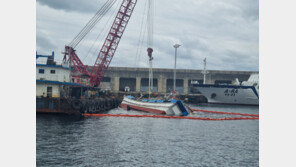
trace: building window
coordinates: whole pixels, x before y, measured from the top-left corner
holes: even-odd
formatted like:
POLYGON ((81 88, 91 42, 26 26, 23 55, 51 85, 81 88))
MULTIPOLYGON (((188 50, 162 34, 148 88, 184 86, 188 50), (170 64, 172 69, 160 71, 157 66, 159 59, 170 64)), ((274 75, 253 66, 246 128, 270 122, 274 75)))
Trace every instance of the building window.
POLYGON ((52 97, 52 87, 47 87, 47 97, 52 97))
POLYGON ((42 74, 44 74, 45 70, 43 69, 39 69, 39 73, 42 74))
POLYGON ((55 70, 51 70, 50 72, 51 74, 55 74, 55 70))

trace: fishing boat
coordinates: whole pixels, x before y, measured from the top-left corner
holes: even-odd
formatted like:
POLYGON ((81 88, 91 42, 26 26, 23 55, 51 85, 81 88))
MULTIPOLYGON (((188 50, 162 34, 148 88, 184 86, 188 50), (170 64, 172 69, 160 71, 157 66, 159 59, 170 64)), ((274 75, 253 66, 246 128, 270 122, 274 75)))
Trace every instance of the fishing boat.
POLYGON ((128 95, 130 96, 124 96, 123 100, 120 106, 125 109, 130 110, 130 109, 148 112, 150 113, 166 115, 186 116, 188 115, 190 111, 188 109, 181 101, 176 99, 163 100, 157 99, 159 100, 147 99, 136 99, 135 97, 128 95))

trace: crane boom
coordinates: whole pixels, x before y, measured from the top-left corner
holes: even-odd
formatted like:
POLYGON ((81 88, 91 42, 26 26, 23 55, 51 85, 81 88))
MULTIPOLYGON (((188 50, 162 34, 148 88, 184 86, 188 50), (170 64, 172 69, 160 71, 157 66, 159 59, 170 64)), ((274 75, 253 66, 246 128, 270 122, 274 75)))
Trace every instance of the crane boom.
POLYGON ((91 79, 90 84, 93 86, 99 86, 109 66, 117 48, 125 29, 132 14, 135 6, 137 2, 137 0, 123 0, 123 1, 116 16, 103 45, 98 55, 94 65, 91 72, 91 79))
POLYGON ((84 65, 75 52, 75 51, 72 47, 68 46, 65 46, 64 58, 63 60, 65 63, 66 59, 66 55, 69 55, 69 60, 68 60, 71 64, 72 62, 74 73, 78 73, 89 77, 90 75, 88 69, 87 71, 87 66, 84 65))
POLYGON ((88 70, 86 65, 84 65, 75 52, 75 47, 85 36, 94 26, 95 23, 101 18, 102 14, 105 14, 110 7, 114 4, 115 0, 108 0, 104 6, 100 9, 90 21, 92 23, 88 23, 86 28, 83 29, 83 35, 78 34, 79 38, 75 37, 74 39, 76 43, 72 45, 66 46, 65 47, 63 62, 69 62, 73 67, 73 72, 72 77, 77 78, 82 77, 90 79, 90 86, 98 87, 100 84, 109 66, 117 48, 124 31, 133 12, 135 6, 138 0, 123 0, 118 12, 106 38, 104 43, 98 55, 94 65, 92 68, 91 73, 88 70))

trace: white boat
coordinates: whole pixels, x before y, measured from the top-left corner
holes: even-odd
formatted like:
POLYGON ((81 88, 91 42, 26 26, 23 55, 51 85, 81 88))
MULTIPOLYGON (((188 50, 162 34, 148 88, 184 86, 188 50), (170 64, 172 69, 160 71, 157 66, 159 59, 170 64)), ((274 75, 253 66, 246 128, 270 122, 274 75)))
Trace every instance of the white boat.
POLYGON ((223 104, 230 104, 251 105, 259 105, 259 74, 257 73, 255 74, 251 74, 248 80, 241 83, 238 82, 238 78, 236 84, 230 85, 205 84, 198 84, 196 87, 198 91, 208 99, 208 103, 223 104))
POLYGON ((129 110, 130 109, 148 112, 156 114, 172 115, 181 116, 186 116, 188 115, 188 111, 181 101, 173 99, 167 100, 168 101, 162 100, 146 100, 148 99, 137 100, 135 97, 131 96, 124 96, 123 100, 120 106, 125 109, 129 110))
MULTIPOLYGON (((157 99, 157 100, 150 98, 150 96, 153 90, 153 74, 152 61, 153 59, 152 54, 153 50, 151 45, 152 41, 153 38, 149 38, 148 41, 148 46, 147 50, 149 59, 149 87, 148 85, 149 98, 147 99, 140 99, 142 98, 136 99, 135 97, 131 96, 124 96, 123 100, 120 106, 123 108, 128 110, 131 109, 148 112, 156 114, 174 115, 179 116, 186 116, 190 113, 187 112, 191 110, 187 107, 185 107, 183 103, 179 100, 174 99, 164 100, 157 99)), ((148 34, 148 36, 150 35, 151 36, 153 34, 148 34)))

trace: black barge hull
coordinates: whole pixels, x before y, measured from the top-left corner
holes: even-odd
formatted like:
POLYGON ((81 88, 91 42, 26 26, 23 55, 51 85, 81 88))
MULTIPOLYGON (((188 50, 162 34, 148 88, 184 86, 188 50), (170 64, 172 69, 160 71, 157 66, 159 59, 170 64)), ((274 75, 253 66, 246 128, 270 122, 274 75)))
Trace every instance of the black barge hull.
POLYGON ((118 107, 121 102, 121 99, 117 98, 109 98, 87 99, 76 99, 54 98, 46 98, 41 97, 43 98, 36 98, 36 113, 57 114, 82 115, 80 114, 87 113, 102 113, 104 112, 118 107))

